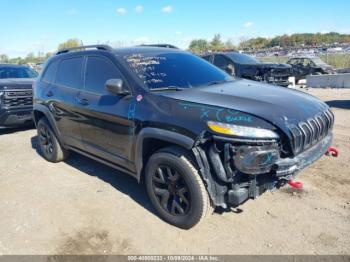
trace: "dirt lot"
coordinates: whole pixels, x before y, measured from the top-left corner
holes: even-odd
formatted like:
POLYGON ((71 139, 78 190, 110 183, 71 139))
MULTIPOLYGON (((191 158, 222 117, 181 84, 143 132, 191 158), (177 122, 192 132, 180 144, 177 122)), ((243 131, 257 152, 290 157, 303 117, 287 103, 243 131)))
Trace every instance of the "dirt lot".
POLYGON ((35 129, 0 131, 0 254, 161 254, 350 254, 350 90, 314 90, 307 91, 328 102, 333 108, 336 118, 334 146, 338 147, 340 151, 339 158, 324 157, 306 170, 299 177, 306 187, 300 192, 287 187, 275 193, 267 193, 255 201, 249 201, 243 207, 241 213, 228 212, 212 215, 200 225, 189 231, 180 230, 165 223, 155 215, 144 190, 131 178, 84 157, 74 154, 66 163, 50 164, 40 157, 35 150, 37 141, 35 129))

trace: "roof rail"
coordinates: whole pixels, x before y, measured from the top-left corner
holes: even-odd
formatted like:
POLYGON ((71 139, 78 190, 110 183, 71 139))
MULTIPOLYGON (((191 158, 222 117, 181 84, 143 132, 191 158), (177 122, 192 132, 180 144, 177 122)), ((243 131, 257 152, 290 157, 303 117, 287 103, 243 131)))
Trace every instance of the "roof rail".
POLYGON ((86 46, 80 46, 71 48, 67 48, 59 50, 56 54, 57 55, 70 52, 70 51, 79 50, 84 50, 88 49, 95 48, 98 50, 102 50, 111 51, 113 50, 112 47, 111 47, 107 45, 90 45, 86 46))
POLYGON ((165 44, 142 44, 139 46, 152 47, 159 47, 166 48, 179 49, 179 48, 173 45, 164 43, 165 44))

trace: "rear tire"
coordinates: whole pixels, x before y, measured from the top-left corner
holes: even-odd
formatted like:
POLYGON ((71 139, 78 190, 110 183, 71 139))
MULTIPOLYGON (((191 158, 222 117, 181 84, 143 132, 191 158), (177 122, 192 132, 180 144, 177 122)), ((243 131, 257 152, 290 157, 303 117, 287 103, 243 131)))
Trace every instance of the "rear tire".
POLYGON ((154 207, 162 219, 171 224, 184 229, 189 229, 204 219, 211 209, 209 197, 204 184, 196 168, 191 163, 187 157, 183 154, 179 155, 174 152, 166 152, 166 150, 161 150, 152 155, 149 160, 146 167, 145 180, 148 195, 154 207))
POLYGON ((38 121, 37 128, 38 140, 39 150, 41 154, 47 161, 55 163, 63 161, 68 157, 69 153, 69 152, 62 147, 58 141, 58 140, 49 123, 46 118, 42 118, 38 121))

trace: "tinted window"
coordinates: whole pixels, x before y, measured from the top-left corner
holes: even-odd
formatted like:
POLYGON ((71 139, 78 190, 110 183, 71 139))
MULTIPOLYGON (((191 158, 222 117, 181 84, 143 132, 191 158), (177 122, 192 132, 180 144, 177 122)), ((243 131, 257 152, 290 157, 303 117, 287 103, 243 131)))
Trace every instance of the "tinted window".
POLYGON ((43 80, 48 82, 51 83, 54 81, 55 76, 57 69, 59 61, 55 61, 55 62, 50 63, 47 67, 42 78, 43 80))
POLYGON ((188 53, 174 52, 164 53, 160 53, 138 53, 125 55, 124 58, 136 75, 150 88, 174 87, 189 88, 197 86, 205 85, 211 82, 224 81, 228 81, 232 80, 232 77, 213 65, 201 58, 188 53))
POLYGON ((115 65, 109 60, 101 57, 88 57, 86 68, 85 81, 85 88, 90 91, 97 93, 108 93, 105 89, 105 84, 107 80, 112 79, 120 78, 121 77, 119 72, 115 65))
POLYGON ((83 57, 77 57, 73 58, 62 60, 59 66, 58 73, 57 71, 56 83, 62 85, 75 88, 80 88, 81 86, 81 71, 82 67, 83 57))
POLYGON ((36 78, 38 75, 35 71, 28 67, 0 67, 0 79, 11 78, 36 78))
POLYGON ((226 58, 222 55, 215 55, 214 60, 214 64, 220 68, 225 70, 227 68, 228 64, 228 59, 226 58))
POLYGON ((261 62, 252 56, 247 55, 238 53, 230 53, 226 54, 236 63, 241 64, 260 64, 261 62))
POLYGON ((293 65, 296 64, 297 60, 295 59, 290 59, 289 62, 286 63, 293 65))
POLYGON ((303 64, 305 66, 310 66, 311 65, 311 61, 308 59, 304 59, 303 64))
POLYGON ((204 59, 205 59, 205 60, 210 62, 210 60, 211 56, 209 55, 201 57, 204 59))

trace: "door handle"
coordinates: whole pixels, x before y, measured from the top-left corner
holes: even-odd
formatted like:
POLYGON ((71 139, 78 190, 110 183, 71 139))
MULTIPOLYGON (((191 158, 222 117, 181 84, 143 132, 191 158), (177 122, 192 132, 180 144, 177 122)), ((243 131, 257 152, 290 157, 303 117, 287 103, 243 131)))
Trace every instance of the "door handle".
POLYGON ((81 105, 85 106, 89 105, 89 103, 88 99, 82 98, 77 98, 77 102, 81 105))
POLYGON ((48 97, 52 97, 54 95, 52 91, 51 90, 47 92, 46 95, 48 97))

